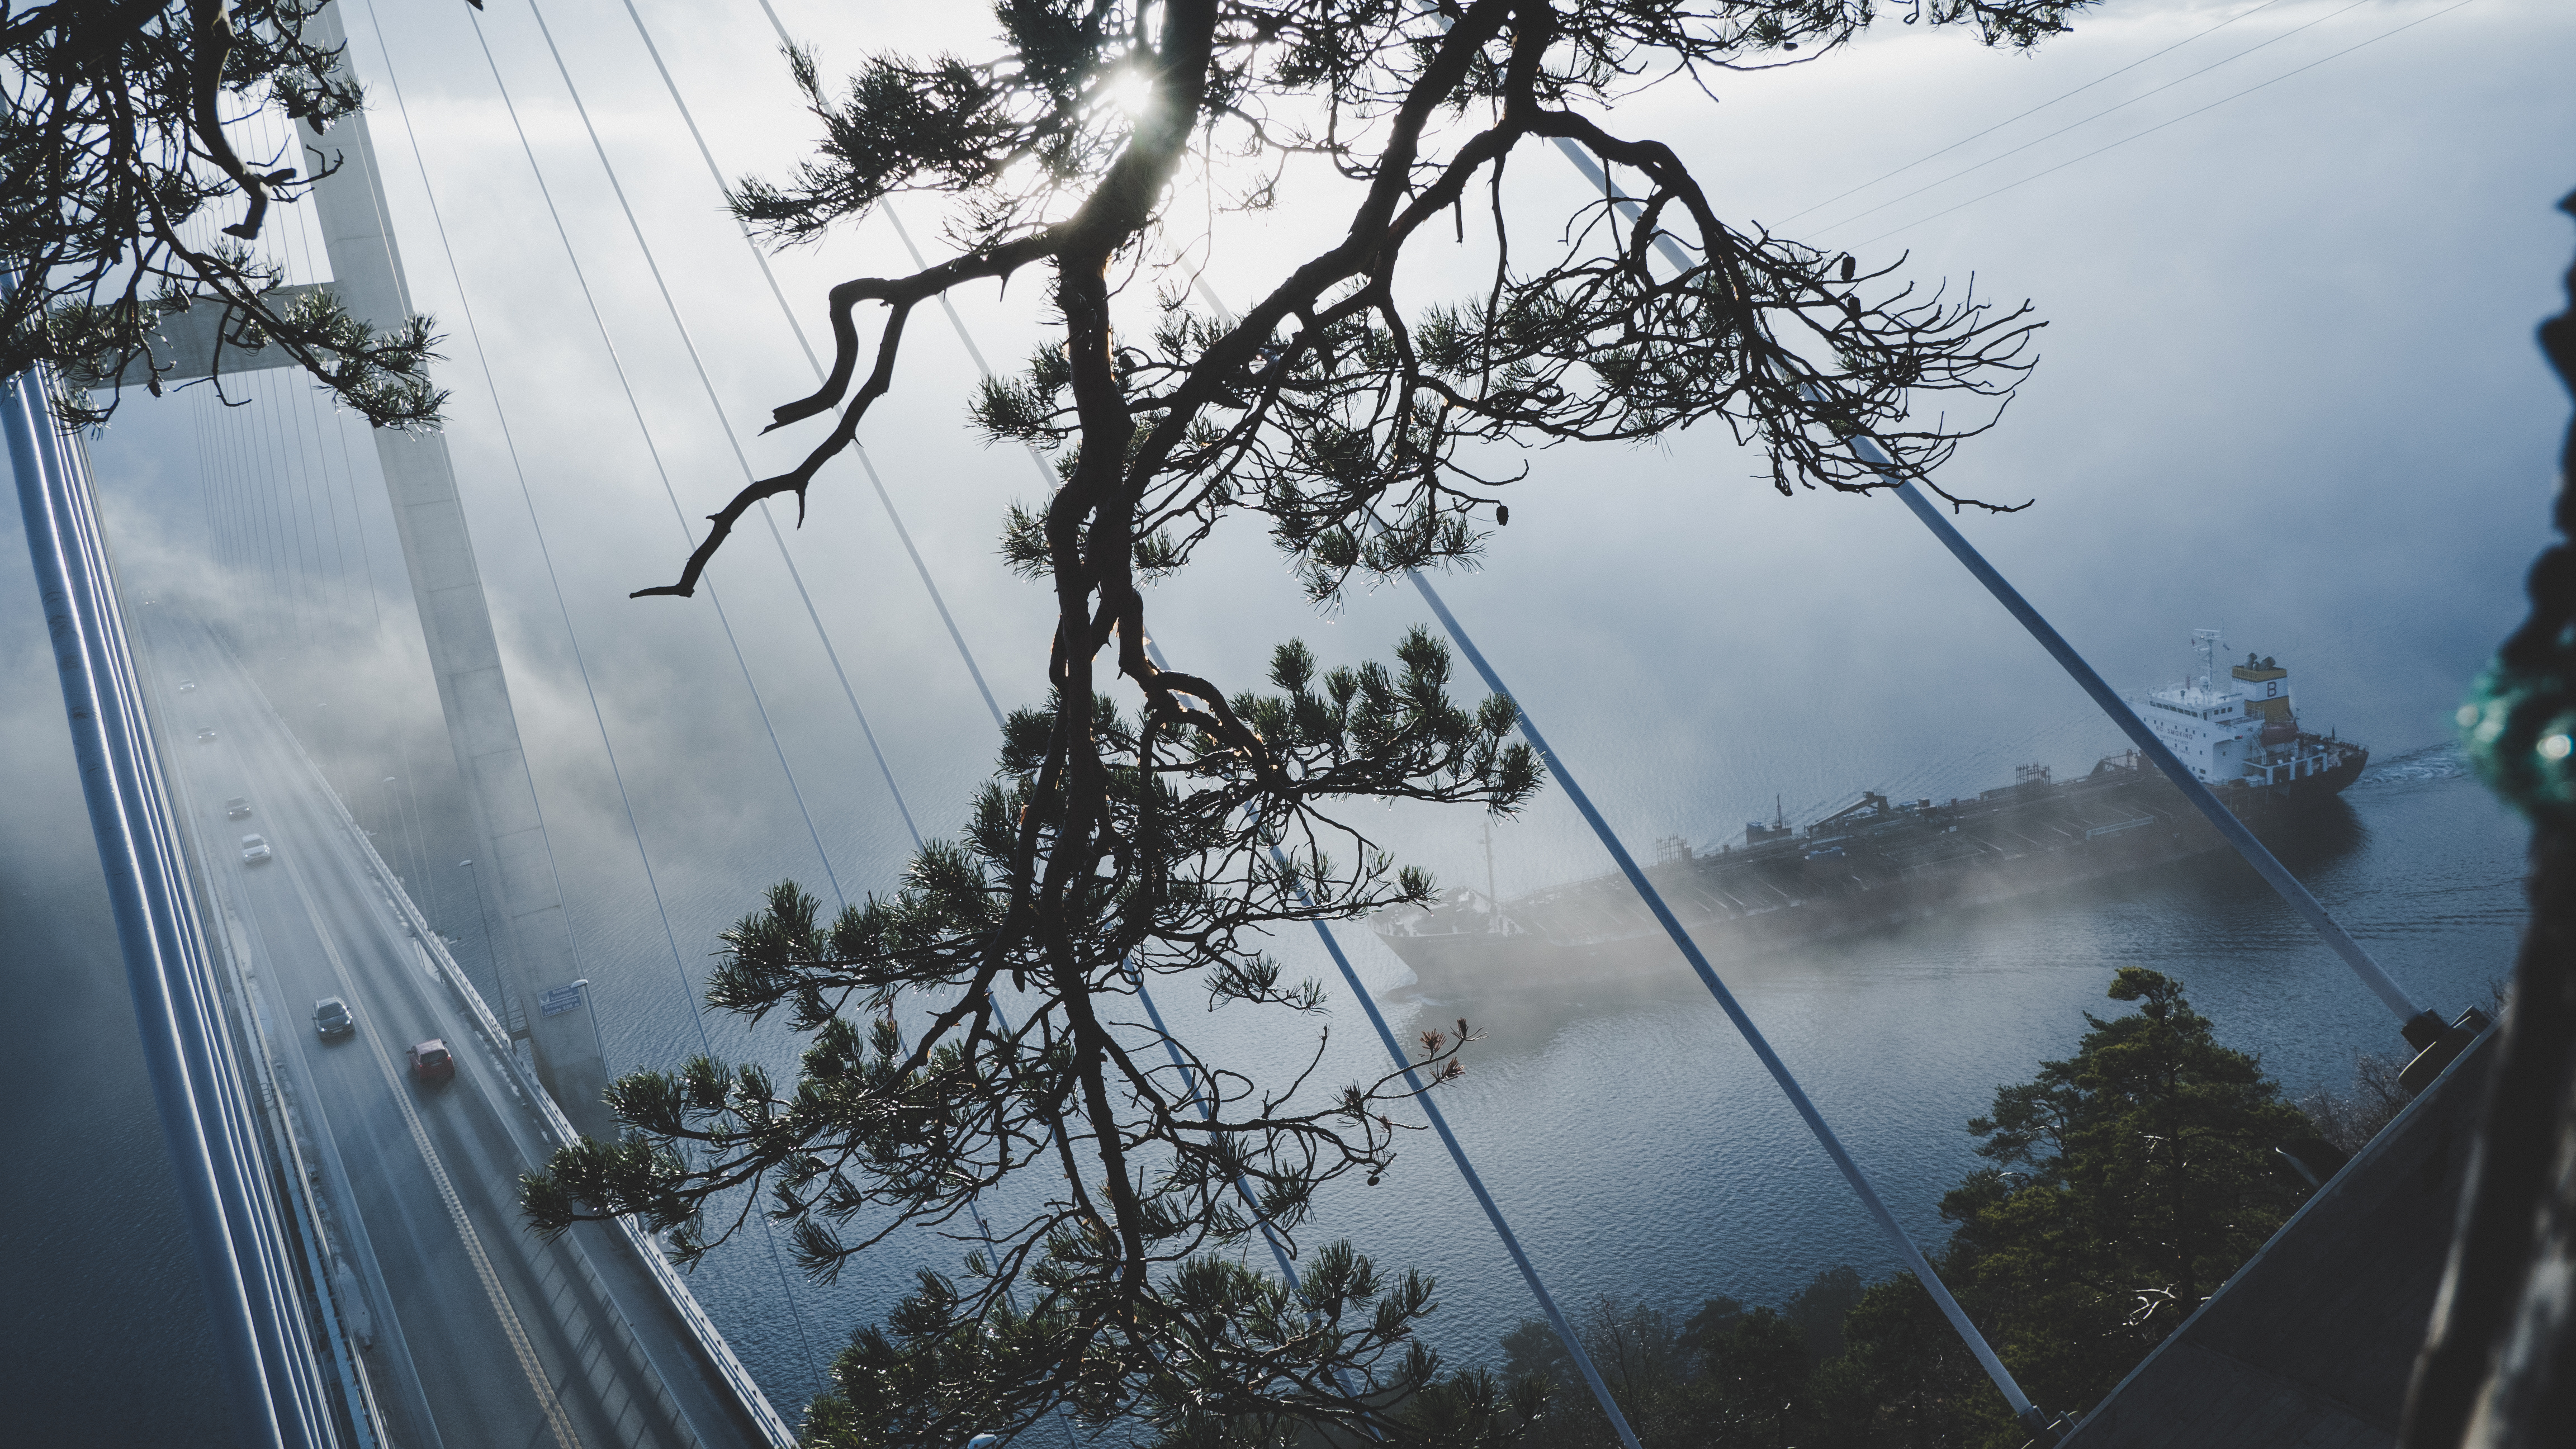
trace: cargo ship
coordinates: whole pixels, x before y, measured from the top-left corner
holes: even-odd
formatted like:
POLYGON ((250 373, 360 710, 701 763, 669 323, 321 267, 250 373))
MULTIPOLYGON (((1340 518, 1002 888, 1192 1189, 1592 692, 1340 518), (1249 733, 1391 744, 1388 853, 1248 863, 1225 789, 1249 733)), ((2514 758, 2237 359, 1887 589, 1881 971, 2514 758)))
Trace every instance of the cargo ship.
MULTIPOLYGON (((1677 838, 1661 841, 1646 874, 1713 963, 1913 921, 2044 889, 2124 873, 2224 848, 2219 832, 2135 750, 2104 758, 2082 777, 2058 780, 2047 765, 2019 766, 2014 781, 1969 798, 1895 800, 1875 790, 1807 825, 1794 825, 1779 812, 1710 850, 1677 838)), ((1450 892, 1436 906, 1395 908, 1372 918, 1373 929, 1415 972, 1421 992, 1438 999, 1531 981, 1562 984, 1678 970, 1674 947, 1624 877, 1614 873, 1499 900, 1471 889, 1450 892)), ((2346 788, 2368 763, 2363 745, 2300 728, 2287 669, 2256 654, 2232 665, 2218 630, 2196 630, 2194 676, 2130 702, 2173 752, 2260 836, 2346 788)))

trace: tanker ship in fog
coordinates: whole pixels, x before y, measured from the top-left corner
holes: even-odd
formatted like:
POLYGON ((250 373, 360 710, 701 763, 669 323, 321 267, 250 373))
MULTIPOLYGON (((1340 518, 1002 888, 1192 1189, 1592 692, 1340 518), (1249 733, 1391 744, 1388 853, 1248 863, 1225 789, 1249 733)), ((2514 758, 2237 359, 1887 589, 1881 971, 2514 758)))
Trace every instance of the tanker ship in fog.
MULTIPOLYGON (((1780 816, 1747 824, 1742 839, 1698 851, 1682 839, 1664 840, 1646 874, 1713 962, 1916 920, 2070 883, 2107 877, 2224 848, 2217 830, 2136 751, 2105 757, 2081 778, 2057 780, 2047 766, 2020 766, 2015 781, 1970 798, 1895 800, 1875 791, 1801 829, 1780 816)), ((1670 941, 1623 876, 1613 874, 1541 889, 1508 901, 1460 890, 1436 906, 1392 909, 1373 919, 1375 932, 1415 971, 1422 992, 1437 997, 1531 981, 1597 980, 1678 969, 1670 941)), ((2131 703, 2165 743, 2258 836, 2347 787, 2365 767, 2369 752, 2357 743, 2304 731, 2294 711, 2288 671, 2266 656, 2225 667, 2219 632, 2199 629, 2197 676, 2131 703)))

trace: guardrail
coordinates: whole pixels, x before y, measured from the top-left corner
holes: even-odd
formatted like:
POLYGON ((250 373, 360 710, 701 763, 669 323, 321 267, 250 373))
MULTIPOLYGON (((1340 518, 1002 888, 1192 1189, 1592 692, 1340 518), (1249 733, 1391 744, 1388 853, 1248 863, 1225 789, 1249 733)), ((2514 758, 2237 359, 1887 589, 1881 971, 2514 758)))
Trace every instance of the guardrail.
MULTIPOLYGON (((254 689, 253 696, 312 775, 361 858, 459 1006, 486 1039, 512 1084, 556 1144, 569 1146, 582 1139, 550 1095, 520 1063, 510 1033, 451 954, 334 789, 264 694, 254 689)), ((641 1224, 630 1216, 619 1216, 613 1222, 691 1334, 700 1351, 774 1449, 795 1449, 797 1438, 641 1224)))

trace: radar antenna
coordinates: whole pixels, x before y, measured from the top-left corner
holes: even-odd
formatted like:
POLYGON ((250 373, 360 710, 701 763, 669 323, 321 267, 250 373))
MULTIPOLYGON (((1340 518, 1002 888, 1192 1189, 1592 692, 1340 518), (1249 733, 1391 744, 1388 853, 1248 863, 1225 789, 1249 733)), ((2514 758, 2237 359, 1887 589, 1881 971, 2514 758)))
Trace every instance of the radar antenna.
POLYGON ((2216 691, 2216 660, 2224 651, 2223 632, 2218 629, 2194 629, 2192 636, 2192 643, 2200 665, 2199 687, 2205 694, 2216 691))

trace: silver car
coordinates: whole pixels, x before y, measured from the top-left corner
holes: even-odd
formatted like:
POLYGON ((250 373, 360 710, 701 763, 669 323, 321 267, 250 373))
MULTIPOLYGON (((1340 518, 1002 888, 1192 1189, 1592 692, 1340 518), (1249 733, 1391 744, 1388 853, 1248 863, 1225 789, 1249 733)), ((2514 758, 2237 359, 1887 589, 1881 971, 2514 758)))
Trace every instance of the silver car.
POLYGON ((241 853, 245 864, 254 864, 271 860, 273 851, 261 835, 254 833, 241 836, 241 853))

